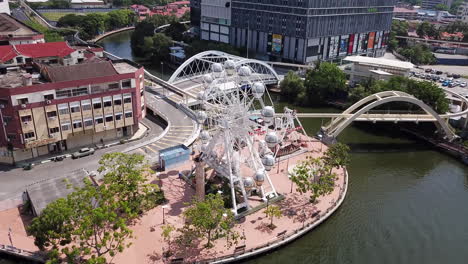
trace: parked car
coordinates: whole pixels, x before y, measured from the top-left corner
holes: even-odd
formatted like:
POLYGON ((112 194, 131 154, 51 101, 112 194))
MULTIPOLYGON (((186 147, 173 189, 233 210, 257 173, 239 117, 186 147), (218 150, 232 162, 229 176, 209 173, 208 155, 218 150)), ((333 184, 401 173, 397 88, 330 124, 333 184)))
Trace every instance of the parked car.
POLYGON ((452 82, 453 83, 449 83, 448 87, 452 88, 457 86, 457 84, 452 82))
POLYGON ((467 86, 467 82, 463 82, 461 83, 460 84, 461 87, 466 87, 467 86))
POLYGON ((436 71, 436 74, 439 75, 443 74, 443 72, 441 71, 436 71))
POLYGON ((442 83, 442 86, 446 87, 447 85, 448 87, 449 83, 450 82, 446 81, 442 83))
POLYGON ((462 76, 459 74, 453 74, 453 78, 456 79, 460 78, 462 76))
POLYGON ((453 77, 453 74, 451 73, 447 73, 447 77, 453 77))
POLYGON ((426 71, 424 72, 428 73, 432 71, 432 69, 429 68, 424 70, 426 71))
POLYGON ((83 148, 76 152, 75 151, 72 155, 72 158, 75 159, 83 157, 94 154, 95 151, 94 148, 83 148))
POLYGON ((445 82, 445 78, 441 77, 439 80, 440 84, 441 83, 445 82))

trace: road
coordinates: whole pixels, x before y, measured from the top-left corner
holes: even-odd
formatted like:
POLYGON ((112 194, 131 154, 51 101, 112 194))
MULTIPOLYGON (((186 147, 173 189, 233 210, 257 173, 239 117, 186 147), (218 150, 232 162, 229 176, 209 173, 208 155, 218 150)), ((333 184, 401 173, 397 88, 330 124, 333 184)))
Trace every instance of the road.
POLYGON ((137 141, 132 142, 128 144, 118 145, 108 148, 96 150, 95 154, 75 160, 68 158, 60 162, 50 162, 35 166, 32 170, 28 171, 10 166, 0 165, 0 179, 2 183, 0 186, 0 201, 7 199, 15 199, 19 198, 27 185, 46 179, 60 176, 77 169, 84 168, 89 171, 96 170, 99 166, 98 162, 101 156, 106 153, 115 152, 123 152, 144 154, 150 161, 157 157, 157 151, 164 148, 181 144, 191 136, 195 128, 191 119, 173 105, 168 103, 164 100, 154 97, 154 94, 146 93, 147 105, 153 105, 169 119, 170 123, 170 127, 167 134, 163 137, 155 142, 154 141, 163 132, 165 125, 149 116, 143 120, 144 125, 150 126, 149 135, 137 141))

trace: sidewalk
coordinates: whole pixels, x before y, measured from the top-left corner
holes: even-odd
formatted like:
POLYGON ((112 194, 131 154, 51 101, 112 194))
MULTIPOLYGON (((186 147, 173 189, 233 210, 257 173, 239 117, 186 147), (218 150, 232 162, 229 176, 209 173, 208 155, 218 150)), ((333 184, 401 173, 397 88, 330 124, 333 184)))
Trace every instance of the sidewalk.
MULTIPOLYGON (((139 127, 136 133, 131 137, 127 139, 118 139, 111 141, 105 142, 105 145, 100 144, 96 144, 92 147, 96 149, 100 149, 112 147, 117 145, 121 145, 121 141, 123 140, 125 144, 139 140, 144 138, 148 133, 150 129, 142 123, 140 121, 139 127)), ((32 159, 16 162, 16 167, 22 167, 31 163, 31 164, 36 165, 45 163, 53 161, 57 157, 61 156, 65 158, 69 158, 75 152, 81 148, 77 148, 75 149, 70 149, 66 151, 59 153, 44 155, 40 157, 32 159)))

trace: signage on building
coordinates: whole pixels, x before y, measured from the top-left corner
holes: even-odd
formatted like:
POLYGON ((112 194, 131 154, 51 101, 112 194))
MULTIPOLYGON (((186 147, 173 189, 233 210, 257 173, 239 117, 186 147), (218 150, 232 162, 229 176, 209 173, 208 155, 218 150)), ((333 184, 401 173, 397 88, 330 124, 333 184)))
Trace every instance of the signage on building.
POLYGON ((374 32, 370 32, 369 35, 368 40, 367 49, 372 49, 374 48, 375 36, 376 33, 374 32))
POLYGON ((349 35, 349 40, 348 44, 347 53, 349 55, 353 53, 354 42, 355 42, 354 40, 355 36, 356 35, 353 34, 349 35))
POLYGON ((339 52, 339 56, 343 56, 347 54, 348 48, 349 35, 343 35, 340 37, 339 52))
POLYGON ((272 34, 271 47, 271 52, 274 54, 281 54, 282 52, 282 42, 283 40, 282 35, 278 34, 272 34))
POLYGON ((32 148, 41 146, 53 143, 57 141, 58 141, 58 139, 52 138, 46 138, 48 139, 34 140, 36 141, 27 142, 25 145, 26 148, 32 148))

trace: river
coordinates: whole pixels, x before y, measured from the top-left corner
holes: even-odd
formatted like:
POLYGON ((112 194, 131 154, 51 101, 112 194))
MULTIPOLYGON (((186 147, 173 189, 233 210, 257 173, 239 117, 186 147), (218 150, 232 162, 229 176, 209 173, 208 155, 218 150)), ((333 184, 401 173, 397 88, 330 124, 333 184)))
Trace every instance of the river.
MULTIPOLYGON (((468 259, 468 205, 468 167, 457 160, 435 150, 421 142, 417 142, 398 132, 398 128, 393 125, 356 124, 345 129, 338 140, 351 146, 351 163, 349 167, 350 182, 348 194, 341 208, 329 219, 317 228, 300 239, 272 253, 249 261, 249 263, 318 263, 323 264, 346 263, 364 264, 385 263, 451 263, 467 263, 468 259)), ((131 58, 131 52, 129 48, 129 32, 103 40, 101 44, 109 51, 131 58)), ((319 129, 322 121, 318 119, 303 119, 303 124, 309 134, 315 134, 319 129)), ((315 109, 299 108, 300 112, 338 111, 333 109, 315 109)), ((277 109, 282 109, 282 103, 275 103, 277 109)))
MULTIPOLYGON (((344 130, 338 140, 351 146, 351 163, 348 169, 350 176, 348 194, 341 208, 320 226, 296 241, 274 252, 252 260, 247 263, 313 263, 328 264, 343 263, 364 264, 385 263, 394 264, 438 263, 463 264, 468 262, 468 205, 468 167, 456 160, 427 146, 423 143, 409 139, 406 135, 399 133, 397 127, 389 125, 355 124, 344 130)), ((110 52, 126 58, 132 58, 129 41, 129 32, 111 36, 100 43, 110 52)), ((303 119, 303 124, 309 134, 314 134, 323 122, 318 119, 303 119)), ((333 109, 298 108, 300 112, 338 111, 333 109)), ((282 108, 282 103, 275 103, 278 109, 282 108)))

